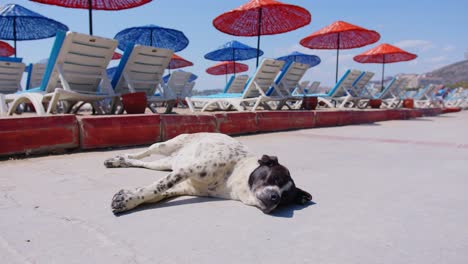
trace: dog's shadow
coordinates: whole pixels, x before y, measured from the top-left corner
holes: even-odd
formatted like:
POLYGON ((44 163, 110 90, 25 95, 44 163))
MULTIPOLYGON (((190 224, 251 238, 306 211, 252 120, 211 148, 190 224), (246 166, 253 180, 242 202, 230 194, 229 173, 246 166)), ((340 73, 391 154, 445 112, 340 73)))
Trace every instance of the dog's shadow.
MULTIPOLYGON (((138 212, 155 209, 160 209, 168 207, 201 203, 227 201, 224 199, 208 197, 189 197, 185 199, 178 199, 176 197, 161 201, 157 203, 142 204, 134 209, 122 213, 114 214, 118 217, 138 212)), ((294 211, 302 210, 317 203, 311 201, 303 205, 296 205, 296 204, 285 206, 281 206, 277 208, 272 212, 269 215, 276 217, 288 218, 292 218, 294 215, 294 211)))
POLYGON ((294 212, 302 210, 310 206, 312 206, 316 204, 315 202, 311 201, 308 202, 302 205, 293 204, 285 206, 281 206, 272 211, 269 215, 276 217, 287 218, 293 218, 294 216, 294 212))

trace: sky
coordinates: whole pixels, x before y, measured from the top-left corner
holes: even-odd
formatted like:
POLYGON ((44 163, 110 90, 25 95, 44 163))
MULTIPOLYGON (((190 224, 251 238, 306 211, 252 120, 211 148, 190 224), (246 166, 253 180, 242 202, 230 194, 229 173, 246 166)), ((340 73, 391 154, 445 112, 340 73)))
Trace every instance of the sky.
MULTIPOLYGON (((340 51, 339 75, 343 74, 346 69, 352 68, 375 72, 374 80, 380 79, 381 64, 361 64, 351 60, 354 56, 383 43, 390 43, 415 54, 419 57, 412 61, 385 65, 385 74, 412 73, 421 74, 464 59, 468 49, 467 18, 468 0, 429 1, 425 0, 394 0, 390 1, 358 0, 353 1, 345 0, 285 0, 284 3, 298 5, 307 9, 313 17, 310 24, 290 32, 276 35, 262 36, 260 48, 265 52, 263 57, 274 58, 288 54, 294 51, 317 55, 322 59, 321 64, 308 70, 303 80, 321 81, 323 86, 332 86, 335 81, 336 50, 314 50, 303 47, 299 44, 301 39, 338 20, 343 21, 380 32, 381 38, 377 43, 360 48, 340 51)), ((246 3, 246 0, 154 0, 148 4, 131 9, 119 11, 93 11, 93 35, 112 38, 124 28, 153 24, 182 31, 190 41, 189 46, 177 54, 193 62, 194 66, 183 69, 199 75, 195 89, 222 89, 225 84, 225 77, 208 75, 204 70, 218 62, 206 60, 203 56, 228 41, 236 40, 256 48, 256 37, 238 37, 225 34, 213 27, 212 20, 219 15, 246 3)), ((72 31, 88 33, 88 11, 83 9, 74 9, 41 4, 24 0, 0 0, 0 6, 10 3, 19 4, 38 13, 66 24, 72 31)), ((18 42, 18 57, 22 57, 24 62, 33 63, 48 57, 54 38, 40 40, 18 42)), ((241 62, 250 65, 247 74, 252 75, 255 70, 255 59, 241 62)), ((113 61, 110 66, 118 65, 113 61)))

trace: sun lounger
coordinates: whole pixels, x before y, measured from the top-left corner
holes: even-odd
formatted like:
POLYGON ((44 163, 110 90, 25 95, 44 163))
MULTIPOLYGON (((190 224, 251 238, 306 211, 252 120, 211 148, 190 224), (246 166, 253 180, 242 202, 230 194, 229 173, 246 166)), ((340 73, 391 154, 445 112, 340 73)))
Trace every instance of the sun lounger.
POLYGON ((39 87, 41 84, 45 71, 47 65, 44 63, 30 63, 26 68, 27 75, 26 90, 33 89, 31 88, 39 87))
POLYGON ((231 76, 231 77, 225 87, 223 93, 242 93, 249 78, 248 75, 238 75, 234 76, 231 76))
POLYGON ((422 108, 431 106, 431 105, 435 104, 435 98, 433 97, 435 93, 440 87, 436 85, 432 84, 428 84, 430 85, 427 85, 423 88, 413 97, 415 106, 422 108))
MULTIPOLYGON (((175 102, 175 95, 168 93, 163 89, 162 76, 170 61, 173 52, 172 50, 138 45, 133 46, 129 45, 124 52, 119 64, 113 76, 112 83, 114 91, 117 95, 140 92, 145 92, 149 108, 156 113, 155 103, 166 103, 166 113, 170 113, 175 102)), ((118 108, 117 112, 122 112, 123 108, 118 108)))
POLYGON ((195 112, 194 102, 201 105, 201 111, 204 111, 208 108, 214 105, 226 105, 234 107, 237 111, 244 111, 249 106, 251 106, 251 111, 255 111, 262 103, 265 108, 269 106, 263 104, 270 101, 279 101, 281 98, 270 96, 266 94, 270 87, 274 85, 274 81, 279 72, 284 65, 284 61, 280 61, 272 59, 264 59, 253 76, 247 83, 243 92, 244 93, 224 93, 207 96, 195 96, 186 98, 188 104, 191 111, 195 112))
POLYGON ((67 104, 65 112, 70 111, 72 106, 79 102, 85 102, 92 103, 94 108, 98 111, 102 113, 108 110, 99 106, 98 102, 104 99, 111 98, 115 95, 106 73, 106 69, 111 59, 117 44, 116 40, 93 36, 72 32, 64 32, 58 31, 55 40, 41 84, 39 88, 33 88, 6 98, 14 100, 8 114, 12 114, 15 109, 20 103, 31 102, 35 109, 37 114, 54 113, 57 107, 57 102, 62 101, 67 104), (47 113, 43 107, 43 103, 48 103, 47 113))
POLYGON ((352 69, 354 70, 348 69, 343 75, 340 79, 330 91, 326 94, 308 94, 305 96, 314 96, 318 97, 319 104, 324 104, 326 107, 335 108, 337 104, 339 108, 345 107, 353 97, 348 91, 353 85, 362 72, 359 70, 352 69))
POLYGON ((165 88, 166 92, 172 94, 173 97, 183 104, 183 101, 188 94, 190 94, 188 90, 190 88, 189 83, 190 77, 193 73, 182 71, 176 71, 172 73, 171 74, 168 80, 164 85, 164 90, 165 88))
POLYGON ((21 81, 25 67, 25 64, 23 63, 21 58, 0 57, 0 114, 6 114, 8 109, 6 103, 7 102, 5 98, 7 95, 15 93, 21 90, 21 81))
POLYGON ((299 85, 300 81, 306 72, 310 67, 309 65, 296 62, 291 62, 284 66, 282 71, 277 77, 275 81, 273 86, 267 91, 267 95, 276 97, 280 99, 279 103, 277 104, 276 109, 279 110, 285 105, 291 109, 291 107, 286 103, 291 102, 298 102, 302 101, 303 96, 293 95, 293 93, 299 85))
POLYGON ((362 97, 365 98, 360 101, 360 105, 364 105, 367 106, 369 100, 372 99, 377 99, 382 100, 382 104, 387 107, 391 107, 398 104, 400 97, 397 95, 400 88, 401 84, 406 83, 403 79, 399 79, 395 77, 394 76, 387 84, 382 92, 380 92, 373 94, 366 88, 364 88, 362 97))
POLYGON ((319 89, 321 82, 319 81, 315 81, 311 83, 309 81, 305 81, 300 83, 293 93, 293 95, 300 95, 300 94, 304 95, 311 94, 315 94, 319 93, 319 89))

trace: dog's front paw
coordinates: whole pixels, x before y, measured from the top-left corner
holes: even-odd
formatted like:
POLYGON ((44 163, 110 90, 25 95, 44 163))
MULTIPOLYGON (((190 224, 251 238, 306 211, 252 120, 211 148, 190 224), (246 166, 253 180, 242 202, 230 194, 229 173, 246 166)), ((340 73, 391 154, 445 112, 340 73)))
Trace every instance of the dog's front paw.
POLYGON ((104 161, 104 165, 108 168, 122 168, 129 167, 127 160, 127 157, 123 155, 119 155, 115 157, 108 159, 104 161))
POLYGON ((134 208, 140 203, 138 201, 140 197, 136 196, 132 191, 128 190, 121 190, 115 194, 112 199, 111 207, 114 214, 120 213, 134 208))

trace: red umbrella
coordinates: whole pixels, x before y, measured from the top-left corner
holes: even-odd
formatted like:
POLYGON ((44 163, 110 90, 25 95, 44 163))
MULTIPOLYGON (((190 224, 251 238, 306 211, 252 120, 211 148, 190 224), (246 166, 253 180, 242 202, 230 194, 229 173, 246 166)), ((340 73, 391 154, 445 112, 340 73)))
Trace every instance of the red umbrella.
POLYGON ((14 54, 14 48, 9 44, 5 42, 1 41, 0 42, 0 56, 8 57, 14 54))
POLYGON ((92 10, 120 10, 127 9, 140 6, 150 2, 153 0, 29 0, 31 1, 46 4, 72 8, 85 9, 89 9, 89 34, 93 36, 92 21, 92 10))
POLYGON ((122 54, 115 52, 114 53, 112 57, 112 60, 116 60, 121 59, 122 55, 122 54))
POLYGON ((249 2, 237 8, 220 15, 213 20, 214 27, 223 32, 231 35, 240 36, 257 36, 257 68, 260 48, 260 35, 272 35, 291 31, 304 26, 311 22, 311 14, 305 9, 299 6, 287 4, 274 0, 250 0, 249 2))
POLYGON ((338 79, 338 72, 339 50, 342 49, 349 49, 361 47, 377 42, 380 38, 380 34, 374 30, 370 30, 342 21, 337 21, 323 28, 312 34, 302 39, 300 43, 302 46, 313 49, 337 49, 336 76, 336 83, 338 79))
POLYGON ((167 68, 170 70, 172 69, 176 69, 191 66, 193 66, 193 63, 175 54, 173 54, 170 62, 167 68))
POLYGON ((416 59, 417 55, 410 53, 392 45, 388 44, 382 44, 378 46, 360 54, 354 57, 354 61, 362 63, 382 63, 382 82, 381 84, 383 88, 385 64, 411 60, 416 59))
POLYGON ((227 81, 227 74, 238 73, 248 71, 248 65, 245 64, 232 61, 225 61, 216 64, 206 69, 207 74, 217 75, 221 75, 225 74, 226 76, 226 83, 227 81))

